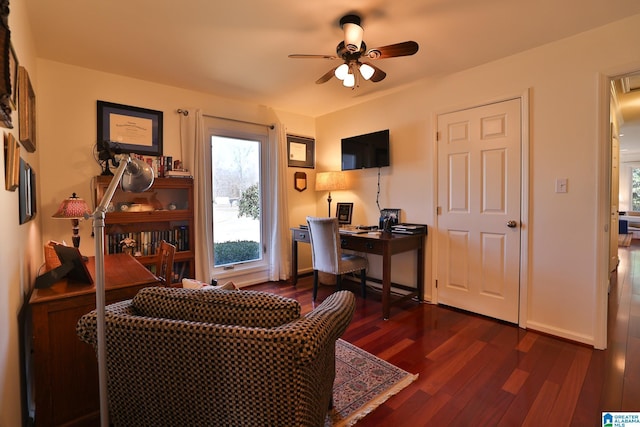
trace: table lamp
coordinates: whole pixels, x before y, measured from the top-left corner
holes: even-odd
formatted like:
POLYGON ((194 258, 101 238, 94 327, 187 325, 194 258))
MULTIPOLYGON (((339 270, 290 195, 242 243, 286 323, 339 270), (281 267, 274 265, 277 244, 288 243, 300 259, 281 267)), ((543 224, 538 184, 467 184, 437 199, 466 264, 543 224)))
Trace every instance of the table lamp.
POLYGON ((331 191, 336 190, 343 190, 347 189, 347 185, 346 178, 343 172, 339 171, 331 171, 327 172, 320 172, 316 174, 316 178, 315 191, 329 191, 328 198, 327 197, 328 205, 328 216, 331 217, 331 191))
POLYGON ((73 246, 78 249, 80 244, 79 227, 79 219, 84 218, 86 214, 90 213, 87 203, 81 198, 77 197, 76 193, 72 193, 71 197, 64 200, 60 205, 56 213, 52 215, 53 218, 64 219, 70 219, 72 222, 72 228, 73 232, 72 237, 73 246))

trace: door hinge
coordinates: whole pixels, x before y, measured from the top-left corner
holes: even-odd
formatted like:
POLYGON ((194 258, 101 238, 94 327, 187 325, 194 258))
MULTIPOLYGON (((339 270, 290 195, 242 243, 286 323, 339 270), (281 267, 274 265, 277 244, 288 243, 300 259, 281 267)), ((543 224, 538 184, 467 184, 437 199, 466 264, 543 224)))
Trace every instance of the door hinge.
POLYGON ((440 206, 437 206, 436 209, 436 215, 440 215, 442 214, 442 210, 440 206))
POLYGON ((436 290, 438 287, 438 281, 436 278, 435 283, 436 290))
POLYGON ((436 131, 436 141, 439 141, 440 139, 440 132, 438 131, 436 131))

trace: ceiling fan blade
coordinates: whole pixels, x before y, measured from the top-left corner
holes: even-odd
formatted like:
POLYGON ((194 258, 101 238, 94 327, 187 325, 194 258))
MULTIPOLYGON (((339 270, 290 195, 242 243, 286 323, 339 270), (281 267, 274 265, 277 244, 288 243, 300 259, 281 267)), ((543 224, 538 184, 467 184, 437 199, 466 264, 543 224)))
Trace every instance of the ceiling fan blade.
POLYGON ((405 42, 370 49, 363 55, 370 59, 382 59, 396 57, 413 55, 417 52, 419 48, 418 44, 414 41, 409 41, 405 42))
POLYGON ((332 60, 334 59, 338 59, 338 57, 334 55, 324 55, 304 54, 292 54, 288 55, 289 58, 298 59, 328 59, 332 60))
POLYGON ((318 79, 315 83, 318 84, 322 84, 330 80, 334 75, 335 71, 337 67, 334 67, 318 79))
POLYGON ((366 64, 374 69, 374 73, 369 80, 373 82, 378 82, 382 80, 386 77, 386 73, 382 70, 374 65, 370 63, 365 62, 364 64, 366 64))

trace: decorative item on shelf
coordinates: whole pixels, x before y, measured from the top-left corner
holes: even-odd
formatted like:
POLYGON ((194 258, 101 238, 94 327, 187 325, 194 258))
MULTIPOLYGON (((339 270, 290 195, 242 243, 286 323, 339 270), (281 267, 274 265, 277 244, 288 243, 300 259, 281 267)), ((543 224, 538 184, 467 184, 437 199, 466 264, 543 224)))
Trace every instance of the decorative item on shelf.
POLYGON ((125 238, 120 241, 120 245, 122 249, 122 252, 131 255, 133 254, 133 251, 136 247, 136 241, 133 239, 129 237, 125 238))
POLYGON ((85 215, 90 215, 89 207, 85 201, 81 198, 77 197, 76 193, 74 192, 71 197, 62 201, 57 211, 52 216, 53 218, 62 219, 70 219, 72 223, 72 228, 73 232, 72 237, 73 246, 78 249, 80 244, 79 227, 79 220, 85 218, 85 215))
POLYGON ((331 171, 327 172, 320 172, 316 174, 316 178, 315 191, 327 191, 329 192, 327 200, 328 204, 328 216, 331 217, 331 191, 348 189, 348 187, 345 174, 340 171, 331 171))

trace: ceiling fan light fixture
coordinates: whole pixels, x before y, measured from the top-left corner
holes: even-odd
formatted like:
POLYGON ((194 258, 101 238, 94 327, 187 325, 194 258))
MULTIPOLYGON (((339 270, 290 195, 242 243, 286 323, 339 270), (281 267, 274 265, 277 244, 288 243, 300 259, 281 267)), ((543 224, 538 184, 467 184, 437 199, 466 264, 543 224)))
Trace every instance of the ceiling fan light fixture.
POLYGON ((354 74, 350 73, 346 75, 343 81, 343 85, 346 87, 350 87, 351 88, 355 86, 355 78, 354 74))
POLYGON ((360 50, 363 38, 364 29, 360 26, 361 22, 361 17, 351 14, 353 15, 347 15, 341 18, 340 25, 345 34, 344 41, 346 49, 351 52, 357 52, 360 50))
POLYGON ((362 76, 365 80, 369 80, 373 75, 375 71, 374 68, 367 64, 362 64, 359 66, 359 70, 362 76))
POLYGON ((356 24, 350 23, 345 23, 343 27, 345 34, 345 44, 347 49, 351 52, 358 52, 361 46, 363 38, 363 28, 356 24))
POLYGON ((348 65, 345 63, 336 68, 334 73, 336 77, 338 79, 343 81, 348 74, 349 73, 349 69, 348 65))

